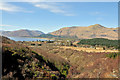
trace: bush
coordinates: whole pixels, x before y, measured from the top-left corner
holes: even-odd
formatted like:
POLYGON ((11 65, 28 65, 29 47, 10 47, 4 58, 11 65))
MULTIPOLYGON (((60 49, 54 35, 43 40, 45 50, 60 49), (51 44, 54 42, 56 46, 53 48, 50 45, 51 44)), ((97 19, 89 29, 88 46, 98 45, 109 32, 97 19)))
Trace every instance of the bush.
POLYGON ((31 44, 33 46, 36 44, 31 44))
POLYGON ((115 59, 119 54, 120 56, 120 53, 110 53, 105 55, 107 56, 106 57, 112 58, 115 59))
POLYGON ((38 44, 38 46, 42 46, 42 44, 38 44))

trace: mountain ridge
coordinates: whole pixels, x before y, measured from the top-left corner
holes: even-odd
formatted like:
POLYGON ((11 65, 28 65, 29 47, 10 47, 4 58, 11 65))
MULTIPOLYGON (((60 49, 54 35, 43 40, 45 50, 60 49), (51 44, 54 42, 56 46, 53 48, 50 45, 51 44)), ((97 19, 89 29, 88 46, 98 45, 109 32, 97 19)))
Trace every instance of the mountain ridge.
POLYGON ((65 27, 50 33, 50 34, 60 36, 68 36, 66 35, 71 36, 76 36, 80 39, 85 39, 98 38, 102 38, 113 39, 117 39, 118 37, 118 32, 117 34, 118 30, 117 28, 108 28, 103 26, 99 24, 94 24, 96 25, 91 25, 87 27, 79 27, 81 26, 73 27, 65 27))
MULTIPOLYGON (((105 38, 114 40, 118 39, 118 28, 108 28, 103 26, 99 24, 93 24, 95 25, 85 26, 76 26, 68 27, 64 27, 52 32, 47 33, 50 34, 54 36, 64 36, 68 37, 67 36, 71 37, 74 36, 78 38, 79 39, 84 39, 99 38, 105 38)), ((19 29, 21 30, 11 31, 0 31, 0 32, 3 36, 16 37, 36 37, 36 36, 38 37, 43 34, 46 34, 41 31, 37 30, 19 29)))
POLYGON ((40 36, 38 35, 45 34, 41 31, 35 30, 21 29, 20 30, 12 31, 1 31, 0 34, 4 35, 3 36, 16 37, 25 37, 23 36, 29 37, 40 36))

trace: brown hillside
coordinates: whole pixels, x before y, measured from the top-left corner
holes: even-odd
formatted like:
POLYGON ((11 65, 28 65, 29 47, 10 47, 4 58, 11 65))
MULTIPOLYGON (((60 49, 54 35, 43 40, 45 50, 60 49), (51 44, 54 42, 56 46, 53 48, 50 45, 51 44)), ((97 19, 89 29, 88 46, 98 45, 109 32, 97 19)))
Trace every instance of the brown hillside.
POLYGON ((94 24, 96 25, 92 25, 87 27, 79 27, 81 26, 75 27, 68 27, 62 28, 56 31, 49 33, 53 35, 66 36, 76 36, 80 39, 85 39, 98 38, 102 38, 113 39, 117 39, 118 37, 118 33, 116 32, 118 32, 117 28, 107 28, 99 24, 94 24))
POLYGON ((11 37, 9 36, 16 37, 21 37, 25 36, 29 37, 38 36, 45 33, 43 33, 43 32, 35 30, 33 30, 21 29, 22 30, 12 31, 4 31, 0 32, 0 34, 2 34, 4 36, 8 36, 11 37))

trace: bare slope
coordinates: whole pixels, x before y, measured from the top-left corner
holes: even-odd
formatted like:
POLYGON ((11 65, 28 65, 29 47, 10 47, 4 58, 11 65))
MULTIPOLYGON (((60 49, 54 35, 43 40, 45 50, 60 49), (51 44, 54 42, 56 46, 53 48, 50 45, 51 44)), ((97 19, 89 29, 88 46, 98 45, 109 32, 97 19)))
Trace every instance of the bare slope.
POLYGON ((80 39, 84 39, 99 38, 104 38, 113 39, 117 39, 118 37, 118 33, 116 32, 118 32, 117 28, 107 28, 99 24, 94 24, 96 25, 92 25, 87 27, 68 27, 62 28, 56 31, 49 33, 53 35, 66 36, 76 36, 80 39))

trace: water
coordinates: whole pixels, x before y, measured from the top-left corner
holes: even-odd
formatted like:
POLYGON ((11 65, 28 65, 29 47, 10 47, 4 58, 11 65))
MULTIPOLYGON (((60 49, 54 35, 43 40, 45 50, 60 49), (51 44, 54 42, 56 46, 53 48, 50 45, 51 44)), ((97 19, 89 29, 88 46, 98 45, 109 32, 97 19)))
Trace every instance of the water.
POLYGON ((40 41, 38 40, 43 41, 48 41, 48 40, 36 38, 32 38, 24 37, 7 37, 11 39, 11 40, 18 41, 40 41))

